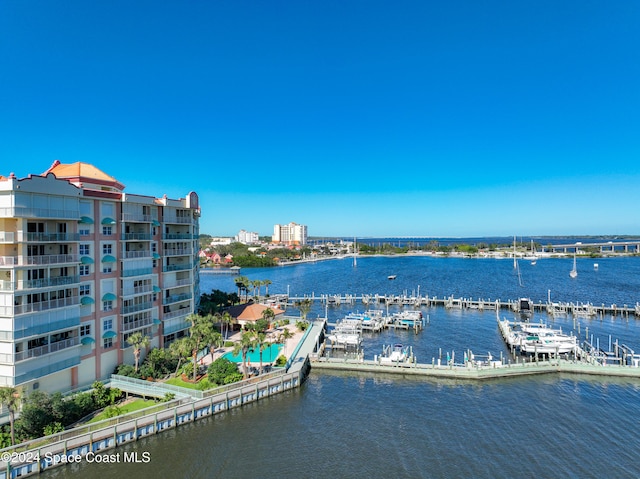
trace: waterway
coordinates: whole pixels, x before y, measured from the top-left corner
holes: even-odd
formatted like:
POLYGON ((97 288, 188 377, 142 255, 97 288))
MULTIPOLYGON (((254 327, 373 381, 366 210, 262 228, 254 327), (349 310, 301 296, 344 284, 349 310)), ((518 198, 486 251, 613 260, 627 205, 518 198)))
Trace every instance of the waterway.
MULTIPOLYGON (((514 378, 480 383, 370 374, 312 372, 308 380, 297 390, 190 424, 122 448, 120 452, 148 452, 149 463, 79 464, 46 472, 42 477, 67 477, 290 478, 321 477, 354 478, 422 477, 427 478, 595 477, 640 478, 638 419, 640 415, 640 382, 635 380, 561 376, 514 378)), ((526 296, 537 302, 552 301, 634 305, 640 298, 640 257, 578 259, 578 278, 569 278, 573 258, 538 260, 536 265, 519 261, 520 282, 510 260, 415 257, 359 258, 356 266, 348 259, 266 269, 243 269, 242 274, 252 279, 270 279, 269 292, 295 295, 346 294, 415 294, 508 300, 526 296), (386 278, 391 273, 398 276, 393 282, 386 278)), ((420 362, 428 362, 446 352, 461 354, 468 348, 476 354, 508 355, 497 328, 495 311, 422 309, 430 324, 417 335, 406 330, 365 336, 365 357, 374 357, 384 344, 399 342, 412 347, 420 362)), ((570 316, 553 319, 553 324, 606 347, 617 339, 640 352, 640 319, 608 317, 575 320, 570 316)), ((358 304, 326 308, 317 301, 309 317, 328 315, 330 322, 349 312, 375 307, 358 304)), ((236 291, 232 276, 202 275, 201 292, 217 289, 236 291)), ((534 320, 552 321, 542 313, 535 313, 534 320)), ((513 313, 503 310, 500 317, 514 318, 513 313)))

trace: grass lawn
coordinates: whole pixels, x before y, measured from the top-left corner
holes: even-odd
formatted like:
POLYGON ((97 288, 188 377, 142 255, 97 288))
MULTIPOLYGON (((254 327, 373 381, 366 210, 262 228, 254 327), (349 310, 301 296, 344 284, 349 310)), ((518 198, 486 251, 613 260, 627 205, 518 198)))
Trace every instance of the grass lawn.
MULTIPOLYGON (((138 399, 120 406, 121 414, 126 414, 131 412, 149 407, 158 403, 154 400, 138 399)), ((104 412, 102 412, 91 420, 89 423, 97 422, 102 420, 107 419, 107 417, 104 412)))
POLYGON ((204 378, 197 383, 192 383, 183 381, 180 377, 175 377, 163 382, 166 384, 168 384, 181 387, 198 390, 209 389, 211 386, 207 378, 204 378))

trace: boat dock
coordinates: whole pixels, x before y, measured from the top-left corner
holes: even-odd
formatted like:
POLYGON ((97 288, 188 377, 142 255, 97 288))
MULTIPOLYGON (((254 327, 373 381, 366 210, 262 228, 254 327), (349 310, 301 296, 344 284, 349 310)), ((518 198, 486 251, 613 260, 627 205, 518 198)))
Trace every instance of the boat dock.
MULTIPOLYGON (((414 295, 350 294, 338 295, 322 294, 318 296, 312 294, 311 296, 295 297, 286 297, 286 305, 293 306, 298 302, 305 300, 318 301, 329 306, 352 305, 360 303, 366 306, 373 304, 378 305, 425 307, 443 307, 450 309, 507 310, 515 312, 521 312, 522 303, 521 299, 504 301, 497 299, 492 300, 465 298, 456 298, 452 295, 445 297, 414 295)), ((576 317, 602 317, 607 315, 625 318, 633 317, 640 318, 640 302, 633 305, 602 304, 598 306, 588 302, 569 303, 557 302, 529 302, 532 311, 544 312, 551 315, 572 315, 576 317)))

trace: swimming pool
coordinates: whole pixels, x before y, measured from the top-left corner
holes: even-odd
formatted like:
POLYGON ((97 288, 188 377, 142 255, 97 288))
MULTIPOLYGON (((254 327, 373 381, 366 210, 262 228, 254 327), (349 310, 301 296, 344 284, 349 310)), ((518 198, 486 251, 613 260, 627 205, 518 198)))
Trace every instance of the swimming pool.
MULTIPOLYGON (((262 363, 269 363, 275 361, 279 354, 282 348, 282 344, 272 344, 262 350, 262 363)), ((251 348, 247 354, 247 361, 253 363, 259 364, 260 360, 260 355, 259 348, 251 348)), ((227 352, 222 357, 229 360, 229 361, 238 363, 242 362, 242 352, 241 351, 236 355, 231 352, 227 352)))

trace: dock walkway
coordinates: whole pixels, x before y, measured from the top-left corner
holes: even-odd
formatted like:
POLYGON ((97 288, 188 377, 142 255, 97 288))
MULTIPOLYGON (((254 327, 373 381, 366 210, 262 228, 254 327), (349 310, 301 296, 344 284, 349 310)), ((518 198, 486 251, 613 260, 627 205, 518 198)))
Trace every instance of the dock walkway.
MULTIPOLYGON (((448 309, 504 310, 520 312, 520 300, 510 300, 490 299, 456 298, 452 295, 440 298, 435 296, 421 295, 349 294, 322 294, 318 296, 313 294, 299 297, 287 297, 285 301, 289 305, 293 306, 298 302, 305 300, 318 301, 329 306, 350 305, 360 303, 364 305, 377 304, 420 307, 444 307, 448 309)), ((553 315, 566 315, 570 314, 577 317, 596 317, 605 315, 640 318, 640 302, 633 305, 602 304, 598 306, 588 302, 567 303, 559 302, 530 302, 533 311, 544 312, 553 315)))
POLYGON ((411 363, 400 363, 396 365, 382 365, 373 360, 351 359, 338 359, 322 357, 312 361, 311 368, 321 370, 349 371, 409 375, 448 379, 479 380, 486 380, 510 377, 565 373, 572 374, 632 378, 640 379, 640 368, 624 366, 608 366, 596 365, 585 362, 557 359, 547 361, 529 362, 488 366, 481 366, 470 363, 465 364, 446 365, 411 363))

